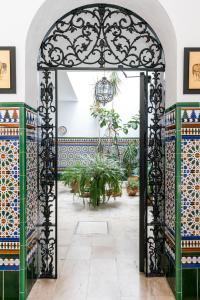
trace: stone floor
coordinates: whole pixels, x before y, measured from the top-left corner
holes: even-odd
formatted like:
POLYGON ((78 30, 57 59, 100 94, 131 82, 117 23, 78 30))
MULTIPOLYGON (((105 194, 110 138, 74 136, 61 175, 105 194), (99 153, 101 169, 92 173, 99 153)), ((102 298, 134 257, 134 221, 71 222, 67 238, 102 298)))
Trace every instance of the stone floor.
POLYGON ((111 200, 103 207, 96 210, 83 205, 82 199, 73 199, 72 193, 66 192, 66 188, 59 182, 59 204, 58 217, 59 223, 58 236, 59 252, 58 271, 59 275, 57 280, 38 280, 27 300, 42 300, 46 299, 51 300, 175 300, 165 278, 147 278, 138 272, 138 245, 139 241, 138 234, 138 212, 139 208, 138 201, 138 197, 130 198, 124 193, 123 197, 116 200, 111 200))

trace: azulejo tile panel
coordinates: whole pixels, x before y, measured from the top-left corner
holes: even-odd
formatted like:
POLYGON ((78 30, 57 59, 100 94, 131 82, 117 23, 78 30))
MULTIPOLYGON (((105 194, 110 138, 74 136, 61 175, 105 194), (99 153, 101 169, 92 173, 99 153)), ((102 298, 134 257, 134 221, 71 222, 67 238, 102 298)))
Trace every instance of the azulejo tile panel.
MULTIPOLYGON (((65 167, 68 167, 73 165, 78 161, 84 164, 85 160, 84 159, 85 156, 93 156, 97 153, 97 149, 99 141, 99 139, 97 138, 58 138, 58 171, 61 172, 63 171, 65 167)), ((122 153, 127 145, 132 141, 133 141, 133 139, 125 138, 119 138, 118 141, 119 149, 120 153, 122 153)), ((102 141, 103 146, 105 150, 106 152, 106 150, 111 143, 111 139, 105 138, 103 138, 102 141)))
POLYGON ((20 205, 19 192, 19 108, 0 108, 0 271, 14 271, 19 270, 19 221, 19 209, 20 205))
POLYGON ((27 193, 27 234, 29 235, 32 230, 35 230, 35 228, 37 224, 37 142, 27 141, 27 193))
POLYGON ((172 110, 165 114, 165 126, 168 130, 168 127, 175 125, 175 109, 172 110))
POLYGON ((26 188, 27 192, 26 203, 26 220, 27 226, 26 230, 27 234, 27 262, 28 266, 33 257, 37 255, 37 232, 38 216, 37 185, 37 126, 37 115, 34 111, 26 110, 26 169, 27 184, 26 188))
POLYGON ((26 124, 27 128, 31 128, 36 129, 37 125, 37 113, 34 113, 36 112, 29 110, 31 109, 26 109, 26 124))
POLYGON ((165 178, 165 225, 166 223, 165 232, 166 239, 165 244, 165 252, 174 262, 175 258, 175 112, 174 110, 166 114, 165 122, 166 126, 165 131, 165 171, 166 169, 165 178))
POLYGON ((38 166, 37 157, 37 114, 29 109, 27 109, 26 112, 26 291, 28 294, 37 277, 37 272, 38 238, 38 192, 37 188, 38 184, 37 179, 38 166))
POLYGON ((14 124, 18 125, 19 123, 19 109, 17 108, 0 108, 0 124, 6 127, 7 126, 11 124, 13 126, 14 124))
POLYGON ((16 274, 14 282, 11 282, 10 276, 0 274, 1 288, 3 287, 6 294, 11 285, 13 290, 8 294, 14 298, 18 295, 25 295, 28 279, 33 283, 33 277, 37 277, 35 264, 37 263, 37 207, 37 114, 25 105, 21 103, 16 107, 6 104, 6 107, 0 107, 0 272, 7 274, 12 270, 12 274, 16 274), (28 278, 28 272, 31 274, 31 278, 28 278), (26 229, 22 226, 26 223, 26 229), (20 285, 15 282, 22 282, 20 285), (26 204, 26 214, 24 208, 26 204), (27 262, 27 271, 25 270, 27 262))
POLYGON ((181 231, 182 241, 181 245, 182 251, 182 268, 200 268, 200 108, 182 108, 181 111, 181 231))

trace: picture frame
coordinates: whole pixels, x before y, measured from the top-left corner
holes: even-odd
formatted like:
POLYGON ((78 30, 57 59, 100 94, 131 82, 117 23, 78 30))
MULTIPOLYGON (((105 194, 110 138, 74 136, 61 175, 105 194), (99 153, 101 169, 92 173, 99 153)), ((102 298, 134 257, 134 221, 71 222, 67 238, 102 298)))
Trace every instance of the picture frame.
POLYGON ((3 46, 5 47, 0 47, 0 94, 15 94, 16 92, 16 48, 14 47, 9 47, 3 46))
POLYGON ((200 48, 196 48, 192 47, 194 48, 184 48, 184 69, 183 88, 183 93, 186 94, 200 94, 200 48))

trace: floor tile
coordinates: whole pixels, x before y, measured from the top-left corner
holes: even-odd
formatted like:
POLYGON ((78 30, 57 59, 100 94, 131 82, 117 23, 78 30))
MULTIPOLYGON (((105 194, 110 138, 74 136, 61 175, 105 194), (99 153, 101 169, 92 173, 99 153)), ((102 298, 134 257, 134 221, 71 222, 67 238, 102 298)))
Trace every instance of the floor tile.
POLYGON ((85 246, 80 246, 76 245, 78 246, 71 246, 68 251, 67 254, 66 258, 69 259, 78 259, 76 260, 82 259, 86 260, 90 259, 91 255, 91 247, 85 246))
POLYGON ((130 198, 124 193, 122 198, 118 198, 116 201, 112 200, 107 204, 102 207, 95 209, 83 204, 82 199, 76 199, 73 202, 73 195, 65 190, 67 189, 59 181, 58 188, 59 194, 58 203, 58 280, 37 280, 27 300, 42 300, 46 299, 51 300, 175 300, 165 278, 147 278, 142 274, 139 273, 138 265, 139 257, 139 204, 138 197, 130 198), (108 223, 108 233, 106 227, 108 223), (77 224, 82 225, 77 227, 77 224))
POLYGON ((108 234, 108 226, 107 222, 103 221, 79 221, 77 225, 76 234, 84 235, 97 234, 105 235, 108 234))
POLYGON ((120 300, 120 291, 118 285, 116 266, 116 262, 115 259, 92 259, 91 262, 89 281, 88 287, 88 291, 87 300, 96 300, 100 299, 109 300, 120 300))

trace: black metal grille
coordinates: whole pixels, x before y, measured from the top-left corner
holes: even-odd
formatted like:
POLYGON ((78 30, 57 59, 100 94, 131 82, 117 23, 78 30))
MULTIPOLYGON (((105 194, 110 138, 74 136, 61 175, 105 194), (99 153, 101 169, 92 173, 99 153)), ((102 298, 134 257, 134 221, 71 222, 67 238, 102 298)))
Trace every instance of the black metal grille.
POLYGON ((146 234, 144 242, 146 256, 146 273, 150 275, 162 275, 161 260, 163 241, 163 212, 164 202, 163 184, 164 180, 162 142, 162 127, 161 122, 164 111, 162 104, 162 86, 160 80, 160 75, 165 69, 163 50, 157 37, 149 25, 142 19, 127 9, 112 5, 99 4, 81 7, 70 12, 56 22, 49 31, 41 44, 38 62, 38 69, 42 75, 40 79, 40 100, 38 111, 40 122, 38 126, 39 134, 39 199, 41 216, 39 225, 41 234, 39 242, 40 246, 40 262, 41 278, 56 278, 57 272, 57 155, 57 70, 62 69, 68 70, 113 69, 122 69, 154 71, 154 76, 150 85, 149 103, 148 112, 151 120, 149 131, 148 159, 150 168, 149 173, 149 183, 152 195, 152 207, 151 220, 149 220, 147 204, 145 214, 144 230, 146 234))
POLYGON ((56 203, 57 199, 57 147, 55 137, 57 137, 55 120, 57 109, 57 105, 55 101, 55 72, 43 71, 40 86, 40 104, 38 108, 39 118, 39 122, 38 126, 40 146, 39 147, 39 203, 40 221, 39 225, 41 229, 40 232, 40 238, 39 242, 40 248, 40 261, 41 277, 48 278, 52 278, 57 276, 57 266, 56 262, 57 252, 57 239, 56 235, 57 215, 57 207, 56 203))
POLYGON ((98 4, 100 5, 84 6, 72 11, 56 21, 41 44, 40 53, 38 64, 38 68, 85 68, 94 68, 94 64, 98 68, 117 68, 122 65, 125 68, 141 70, 152 69, 157 69, 164 70, 164 59, 163 50, 158 38, 151 28, 144 20, 127 9, 112 5, 98 4))
POLYGON ((163 125, 165 108, 164 108, 162 79, 163 74, 155 71, 152 75, 149 85, 148 114, 148 153, 148 180, 147 184, 149 185, 149 198, 146 203, 146 220, 145 224, 146 234, 146 271, 147 275, 154 276, 163 275, 162 262, 162 256, 164 252, 164 202, 165 198, 164 189, 164 150, 163 131, 164 123, 163 125))

